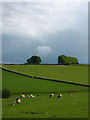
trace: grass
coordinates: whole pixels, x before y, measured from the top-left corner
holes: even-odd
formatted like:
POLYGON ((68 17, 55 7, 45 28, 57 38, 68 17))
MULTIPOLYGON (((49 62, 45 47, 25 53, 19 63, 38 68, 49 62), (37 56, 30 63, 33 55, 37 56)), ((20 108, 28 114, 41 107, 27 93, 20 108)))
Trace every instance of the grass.
POLYGON ((87 90, 88 88, 86 87, 74 85, 63 83, 54 82, 50 81, 43 80, 32 78, 25 77, 20 75, 5 71, 2 71, 2 79, 3 77, 2 86, 4 88, 6 88, 10 90, 13 95, 14 92, 14 94, 22 92, 29 92, 42 93, 40 92, 45 93, 56 92, 65 91, 69 91, 73 90, 71 91, 78 90, 87 90))
POLYGON ((88 84, 88 67, 80 66, 61 66, 55 65, 57 66, 53 65, 3 65, 3 67, 8 69, 22 73, 29 75, 40 77, 43 77, 53 79, 66 81, 78 83, 84 84, 88 84))
POLYGON ((36 95, 36 98, 24 98, 20 100, 22 100, 21 104, 16 104, 18 105, 14 106, 12 104, 15 99, 16 98, 13 98, 3 99, 3 118, 88 118, 88 96, 87 92, 81 92, 79 93, 75 93, 71 95, 73 96, 69 96, 72 94, 68 93, 63 93, 63 97, 59 99, 58 97, 57 99, 57 94, 54 94, 56 95, 52 98, 48 98, 49 94, 42 94, 42 95, 38 97, 36 95))
POLYGON ((73 64, 71 65, 69 66, 79 66, 90 67, 90 64, 73 64))
MULTIPOLYGON (((2 70, 2 88, 6 88, 10 90, 12 98, 13 97, 18 97, 21 95, 16 93, 27 92, 26 96, 31 93, 35 94, 35 98, 27 98, 29 97, 23 98, 20 100, 23 101, 19 104, 18 104, 15 106, 12 105, 13 101, 17 98, 13 98, 2 99, 2 114, 3 118, 88 118, 88 88, 84 86, 80 86, 63 83, 54 82, 50 81, 43 80, 32 78, 30 78, 16 74, 2 70), (49 98, 49 96, 51 92, 55 92, 55 96, 51 98, 49 98), (59 99, 57 96, 60 92, 61 93, 63 97, 59 99), (40 93, 40 95, 38 98, 37 94, 40 93), (71 92, 73 91, 78 91, 76 92, 71 92), (72 93, 72 97, 71 95, 72 93)), ((66 70, 66 69, 69 70, 68 73, 71 71, 71 75, 74 80, 74 73, 72 73, 73 70, 73 72, 79 70, 77 71, 82 70, 78 73, 76 72, 76 75, 78 74, 79 76, 76 76, 78 78, 81 76, 79 74, 82 74, 82 79, 84 75, 88 74, 84 72, 87 71, 87 67, 85 67, 84 68, 81 66, 77 68, 77 66, 33 66, 24 66, 18 65, 20 66, 14 65, 15 66, 7 65, 9 66, 4 66, 4 67, 20 72, 30 74, 35 75, 46 76, 50 77, 51 73, 53 73, 52 76, 54 77, 55 73, 59 75, 58 77, 59 79, 61 73, 65 76, 63 76, 68 82, 68 80, 70 76, 68 75, 68 78, 66 78, 67 74, 62 73, 67 71, 66 70), (49 70, 51 70, 50 72, 49 74, 49 70), (46 71, 47 69, 47 73, 46 71), (41 70, 41 74, 40 72, 41 70)), ((81 83, 81 79, 79 79, 80 84, 81 83)), ((1 68, 0 71, 1 73, 1 68)), ((87 75, 86 78, 87 80, 87 75)))

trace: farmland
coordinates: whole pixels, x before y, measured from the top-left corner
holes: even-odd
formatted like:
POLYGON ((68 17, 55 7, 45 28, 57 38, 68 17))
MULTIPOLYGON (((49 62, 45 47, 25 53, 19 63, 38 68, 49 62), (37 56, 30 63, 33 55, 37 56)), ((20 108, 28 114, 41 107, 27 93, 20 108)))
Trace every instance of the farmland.
POLYGON ((87 67, 81 66, 66 66, 50 65, 3 65, 4 68, 18 72, 33 76, 42 77, 52 79, 61 80, 71 82, 84 84, 88 85, 88 67, 86 66, 87 67))
POLYGON ((59 83, 50 81, 35 79, 36 78, 30 78, 19 75, 5 71, 4 70, 2 74, 3 78, 2 87, 5 88, 9 89, 11 92, 12 93, 28 92, 32 92, 39 93, 39 92, 42 93, 40 92, 45 93, 49 93, 53 91, 54 92, 67 91, 71 91, 78 90, 76 91, 81 90, 85 90, 89 89, 87 87, 72 85, 63 83, 59 83))
MULTIPOLYGON (((20 75, 2 70, 2 87, 7 89, 10 90, 11 94, 11 98, 3 99, 2 106, 3 106, 2 110, 3 114, 3 118, 88 118, 88 87, 75 85, 68 84, 64 83, 60 83, 56 82, 43 80, 39 79, 31 78, 20 75), (20 93, 25 93, 26 97, 21 99, 23 101, 19 104, 18 104, 15 106, 12 105, 13 101, 17 98, 12 98, 20 96, 20 93), (32 93, 35 95, 35 98, 28 98, 28 96, 31 92, 32 93), (55 92, 55 96, 51 98, 49 96, 51 92, 55 92), (57 98, 57 96, 60 92, 63 96, 62 98, 57 98), (40 95, 38 98, 37 94, 41 94, 40 95)), ((63 78, 63 80, 67 80, 68 81, 70 73, 73 79, 69 81, 76 82, 74 81, 77 77, 78 79, 77 83, 86 83, 87 79, 87 67, 77 66, 40 66, 30 65, 32 66, 26 65, 4 65, 3 67, 26 74, 30 75, 43 77, 50 78, 54 78, 59 80, 59 79, 63 78), (81 75, 82 76, 84 77, 83 82, 82 81, 82 79, 79 79, 81 75), (74 72, 77 71, 76 74, 76 78, 75 77, 73 72, 74 72), (55 74, 59 75, 58 78, 55 74), (67 71, 69 75, 67 77, 67 71), (64 71, 66 72, 63 73, 63 70, 64 71), (51 73, 53 73, 52 75, 51 77, 51 73), (86 81, 84 82, 84 78, 86 81), (59 74, 60 72, 60 76, 59 74)))
POLYGON ((3 99, 3 118, 87 118, 88 116, 88 96, 87 92, 82 92, 84 93, 74 93, 72 97, 71 98, 70 93, 63 93, 63 97, 59 99, 57 98, 57 94, 54 94, 56 95, 52 98, 49 98, 48 94, 43 94, 39 97, 36 96, 36 98, 25 98, 21 99, 22 101, 22 103, 20 104, 15 105, 17 106, 13 106, 12 104, 15 99, 16 98, 13 98, 3 99))

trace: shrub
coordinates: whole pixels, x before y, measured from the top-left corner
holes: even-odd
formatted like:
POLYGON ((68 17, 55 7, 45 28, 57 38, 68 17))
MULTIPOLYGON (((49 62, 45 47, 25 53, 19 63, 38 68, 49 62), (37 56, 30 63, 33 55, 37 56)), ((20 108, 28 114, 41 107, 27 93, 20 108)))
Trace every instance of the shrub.
POLYGON ((9 98, 10 96, 11 95, 9 90, 7 89, 3 89, 2 92, 2 98, 9 98))

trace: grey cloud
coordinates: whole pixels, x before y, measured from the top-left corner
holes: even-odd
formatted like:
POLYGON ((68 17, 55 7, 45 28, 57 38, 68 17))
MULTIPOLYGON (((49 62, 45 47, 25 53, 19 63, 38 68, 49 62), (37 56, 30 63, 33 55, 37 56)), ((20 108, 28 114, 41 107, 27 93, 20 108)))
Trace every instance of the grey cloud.
POLYGON ((12 35, 25 36, 31 37, 39 41, 39 38, 41 38, 49 33, 50 34, 55 34, 59 29, 59 31, 61 30, 62 31, 68 28, 72 28, 76 29, 77 21, 76 23, 77 15, 77 10, 80 6, 79 7, 76 5, 72 5, 64 3, 63 4, 63 5, 59 3, 46 3, 48 4, 44 3, 37 4, 33 3, 24 3, 4 3, 3 8, 3 32, 6 34, 10 34, 12 31, 12 35))
POLYGON ((48 46, 51 48, 52 52, 51 52, 44 58, 41 54, 42 62, 45 63, 57 63, 57 59, 58 55, 63 54, 67 55, 68 56, 74 56, 78 58, 81 63, 87 63, 88 57, 88 36, 87 31, 88 33, 87 26, 88 15, 87 12, 87 6, 85 5, 77 5, 79 6, 73 5, 74 6, 70 5, 67 7, 67 5, 61 7, 60 5, 55 4, 52 5, 44 3, 42 7, 42 2, 41 4, 33 3, 28 4, 26 3, 4 3, 3 6, 3 22, 4 26, 3 31, 3 62, 18 63, 24 63, 28 57, 30 57, 33 55, 37 55, 41 52, 38 53, 37 48, 40 46, 48 46), (24 9, 21 8, 25 7, 24 8, 24 9))
MULTIPOLYGON (((64 55, 76 57, 80 60, 78 61, 82 63, 87 63, 88 57, 88 40, 87 36, 85 36, 80 33, 76 31, 70 30, 66 30, 68 31, 61 32, 63 33, 59 32, 58 33, 53 35, 53 34, 48 35, 45 39, 50 39, 52 40, 46 43, 44 43, 44 47, 45 46, 50 46, 47 48, 51 48, 52 52, 49 53, 48 56, 44 57, 45 56, 41 55, 45 53, 40 54, 40 51, 38 54, 37 49, 37 48, 41 48, 38 50, 42 50, 43 49, 42 45, 43 46, 41 42, 41 44, 37 42, 34 41, 31 43, 26 44, 22 42, 17 42, 19 41, 15 39, 18 39, 20 40, 22 38, 17 38, 9 37, 9 40, 5 39, 5 35, 4 37, 3 40, 4 38, 3 45, 3 61, 8 60, 6 61, 11 61, 15 62, 15 61, 20 63, 24 63, 25 62, 27 58, 31 57, 33 55, 39 55, 42 59, 42 63, 57 63, 57 59, 59 55, 66 54, 64 55), (86 38, 86 42, 85 40, 86 38)), ((45 47, 45 49, 43 50, 48 49, 45 47)), ((44 52, 46 52, 45 50, 44 52)), ((7 39, 7 36, 6 37, 7 39)), ((25 41, 25 38, 24 39, 25 41)))
POLYGON ((53 58, 59 57, 57 56, 60 55, 64 54, 68 56, 71 56, 76 57, 80 60, 78 61, 82 63, 87 63, 88 61, 88 37, 87 35, 83 35, 82 33, 72 30, 69 30, 62 32, 62 36, 60 31, 60 34, 59 32, 55 35, 51 35, 52 37, 50 38, 50 36, 47 37, 47 39, 53 39, 52 40, 50 43, 49 41, 47 45, 51 46, 52 49, 53 47, 54 55, 55 57, 53 58))
POLYGON ((29 39, 31 38, 27 39, 29 38, 27 38, 12 36, 3 35, 2 48, 2 57, 3 63, 7 63, 7 61, 13 63, 22 63, 26 62, 26 60, 30 57, 35 54, 36 56, 37 52, 37 47, 41 44, 35 41, 29 39), (29 42, 27 42, 25 44, 25 40, 29 42))

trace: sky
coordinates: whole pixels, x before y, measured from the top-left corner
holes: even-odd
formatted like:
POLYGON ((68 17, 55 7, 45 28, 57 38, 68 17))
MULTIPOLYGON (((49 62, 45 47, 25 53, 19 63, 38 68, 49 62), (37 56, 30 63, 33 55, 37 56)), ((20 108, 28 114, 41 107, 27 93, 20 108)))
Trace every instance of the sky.
MULTIPOLYGON (((0 43, 2 42, 2 62, 5 63, 19 63, 17 64, 22 63, 21 64, 25 63, 27 59, 34 55, 40 56, 42 60, 42 63, 50 64, 57 64, 58 59, 57 59, 59 55, 63 55, 75 57, 79 60, 80 63, 88 63, 88 1, 86 0, 72 2, 69 0, 69 2, 63 1, 65 2, 6 2, 6 1, 1 4, 3 5, 0 4, 1 7, 2 5, 2 25, 2 33, 0 28, 0 35, 2 35, 2 41, 0 39, 0 43)), ((0 18, 0 22, 1 24, 1 20, 0 18)))

